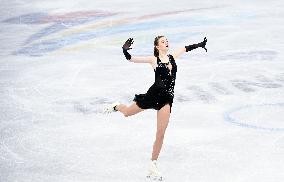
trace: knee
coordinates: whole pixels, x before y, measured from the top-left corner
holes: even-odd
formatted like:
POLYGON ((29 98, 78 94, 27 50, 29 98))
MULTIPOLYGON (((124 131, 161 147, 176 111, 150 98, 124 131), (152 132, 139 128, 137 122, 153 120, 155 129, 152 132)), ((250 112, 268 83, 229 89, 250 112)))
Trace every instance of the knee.
POLYGON ((126 117, 130 116, 128 109, 128 107, 124 105, 123 106, 120 110, 121 113, 126 117))
POLYGON ((131 116, 130 115, 128 111, 124 111, 123 113, 125 117, 131 116))
POLYGON ((158 131, 156 135, 156 140, 161 141, 163 141, 165 133, 164 131, 158 131))

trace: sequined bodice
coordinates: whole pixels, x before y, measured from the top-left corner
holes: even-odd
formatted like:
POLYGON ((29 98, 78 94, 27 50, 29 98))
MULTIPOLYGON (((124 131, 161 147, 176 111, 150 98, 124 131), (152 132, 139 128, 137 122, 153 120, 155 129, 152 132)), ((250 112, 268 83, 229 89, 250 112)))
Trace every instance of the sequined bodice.
POLYGON ((155 83, 161 90, 164 94, 168 95, 173 98, 174 96, 174 90, 176 75, 177 70, 177 66, 174 59, 172 55, 168 55, 169 59, 169 61, 172 66, 171 71, 166 64, 167 63, 162 63, 160 59, 158 57, 157 60, 157 66, 155 70, 155 83))

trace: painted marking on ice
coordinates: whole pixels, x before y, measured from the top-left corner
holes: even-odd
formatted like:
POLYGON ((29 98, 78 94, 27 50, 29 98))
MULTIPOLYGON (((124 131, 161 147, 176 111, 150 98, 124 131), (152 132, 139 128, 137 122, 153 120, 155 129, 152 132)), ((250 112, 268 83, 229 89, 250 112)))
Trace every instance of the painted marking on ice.
MULTIPOLYGON (((233 114, 239 111, 242 111, 252 109, 258 107, 264 107, 268 106, 273 107, 284 107, 284 103, 272 103, 270 104, 250 105, 243 106, 232 109, 228 111, 227 111, 223 114, 225 121, 232 123, 239 126, 247 128, 251 128, 260 130, 273 131, 284 131, 284 128, 280 127, 268 127, 260 126, 256 124, 248 124, 248 121, 242 121, 237 119, 232 116, 233 114)), ((282 117, 284 116, 278 116, 280 118, 284 118, 282 117)), ((283 123, 284 123, 284 119, 283 119, 283 123)), ((284 115, 284 113, 282 114, 284 115)), ((268 120, 267 122, 269 122, 268 120)))
MULTIPOLYGON (((168 28, 183 27, 201 26, 229 24, 243 20, 243 16, 238 16, 228 17, 224 19, 216 18, 197 18, 185 19, 163 20, 165 21, 155 20, 152 22, 142 22, 144 21, 154 19, 158 17, 173 15, 188 12, 212 9, 221 7, 207 7, 209 8, 188 9, 176 11, 149 14, 137 17, 131 17, 120 19, 115 19, 104 21, 98 21, 110 16, 115 15, 119 13, 101 12, 94 11, 86 12, 73 12, 61 15, 50 15, 46 13, 37 13, 24 15, 5 20, 8 23, 17 23, 23 21, 18 19, 24 19, 23 23, 30 24, 36 24, 53 23, 53 24, 30 36, 19 50, 12 52, 12 54, 17 55, 40 56, 44 54, 64 48, 71 45, 75 45, 82 42, 87 42, 98 37, 111 36, 131 31, 140 31, 158 29, 166 25, 168 28), (89 22, 93 22, 90 25, 89 22)), ((253 15, 245 13, 249 17, 254 17, 253 15)))

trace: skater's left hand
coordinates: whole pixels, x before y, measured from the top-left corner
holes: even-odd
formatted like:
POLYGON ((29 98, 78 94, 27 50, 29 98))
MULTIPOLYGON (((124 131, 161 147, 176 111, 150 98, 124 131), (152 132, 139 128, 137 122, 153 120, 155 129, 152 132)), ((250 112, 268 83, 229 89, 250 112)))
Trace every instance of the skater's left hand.
POLYGON ((205 47, 207 42, 207 38, 205 36, 204 39, 202 42, 196 44, 192 44, 187 46, 185 46, 186 51, 185 49, 186 52, 191 51, 194 49, 198 48, 199 47, 200 47, 206 50, 207 53, 207 48, 205 47))

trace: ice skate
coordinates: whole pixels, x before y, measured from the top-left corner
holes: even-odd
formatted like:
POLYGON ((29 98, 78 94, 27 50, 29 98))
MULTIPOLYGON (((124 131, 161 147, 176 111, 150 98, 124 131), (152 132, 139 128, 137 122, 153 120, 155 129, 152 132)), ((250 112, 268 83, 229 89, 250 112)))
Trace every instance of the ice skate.
POLYGON ((115 106, 119 105, 121 103, 117 102, 113 102, 115 103, 110 104, 103 109, 103 113, 108 114, 112 112, 116 112, 117 110, 116 111, 115 106))
POLYGON ((157 167, 157 162, 158 161, 154 160, 152 161, 151 161, 148 172, 148 175, 146 177, 151 180, 157 181, 161 181, 163 180, 162 176, 157 167))

